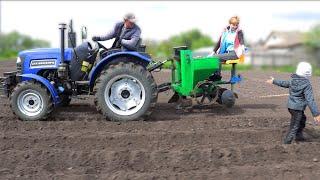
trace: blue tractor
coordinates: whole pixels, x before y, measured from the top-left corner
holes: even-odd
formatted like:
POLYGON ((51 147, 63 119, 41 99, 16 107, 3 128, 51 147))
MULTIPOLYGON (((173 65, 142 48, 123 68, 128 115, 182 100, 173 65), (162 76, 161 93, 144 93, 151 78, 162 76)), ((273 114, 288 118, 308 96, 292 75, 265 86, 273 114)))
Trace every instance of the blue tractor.
POLYGON ((22 120, 42 120, 48 118, 53 111, 58 106, 67 106, 70 102, 72 97, 79 95, 94 95, 94 103, 98 112, 101 112, 108 120, 115 121, 124 121, 142 119, 150 115, 156 104, 158 93, 157 86, 151 72, 156 67, 150 67, 152 60, 150 56, 145 52, 143 47, 139 48, 135 51, 123 51, 115 49, 109 50, 101 44, 97 42, 84 42, 79 46, 72 48, 64 48, 66 24, 60 24, 61 38, 61 48, 43 48, 23 51, 19 53, 17 60, 17 70, 13 72, 6 72, 1 79, 2 88, 10 100, 10 106, 13 112, 22 120))

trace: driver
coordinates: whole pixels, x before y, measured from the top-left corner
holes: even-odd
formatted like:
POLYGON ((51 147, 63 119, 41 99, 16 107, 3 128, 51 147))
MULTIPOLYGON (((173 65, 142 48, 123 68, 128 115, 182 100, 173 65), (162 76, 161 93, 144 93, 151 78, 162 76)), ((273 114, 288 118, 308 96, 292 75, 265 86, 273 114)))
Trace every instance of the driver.
POLYGON ((113 30, 107 34, 102 36, 93 36, 92 39, 94 41, 102 41, 109 40, 115 38, 115 40, 111 48, 112 49, 119 49, 123 50, 136 51, 140 45, 140 41, 141 31, 138 25, 136 25, 136 19, 134 14, 133 13, 129 13, 124 16, 124 20, 125 21, 116 23, 116 24, 113 30))

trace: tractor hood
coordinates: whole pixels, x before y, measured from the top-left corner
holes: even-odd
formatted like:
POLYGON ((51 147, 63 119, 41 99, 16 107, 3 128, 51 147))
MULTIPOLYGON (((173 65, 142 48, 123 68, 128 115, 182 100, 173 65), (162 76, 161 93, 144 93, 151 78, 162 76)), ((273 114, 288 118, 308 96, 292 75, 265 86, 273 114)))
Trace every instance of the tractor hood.
MULTIPOLYGON (((61 52, 60 53, 60 48, 38 48, 36 49, 26 50, 19 53, 19 56, 22 60, 27 58, 28 59, 57 59, 59 62, 61 58, 60 56, 61 52)), ((72 56, 73 52, 71 48, 66 48, 64 57, 66 61, 70 61, 72 58, 72 56)))

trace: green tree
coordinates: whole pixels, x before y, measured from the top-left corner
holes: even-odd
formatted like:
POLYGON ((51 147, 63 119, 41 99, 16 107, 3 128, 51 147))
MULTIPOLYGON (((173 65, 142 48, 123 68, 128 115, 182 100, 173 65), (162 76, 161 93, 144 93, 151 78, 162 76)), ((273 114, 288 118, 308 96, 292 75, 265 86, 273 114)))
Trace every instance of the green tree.
POLYGON ((209 36, 202 33, 197 29, 191 29, 193 30, 186 31, 181 33, 177 35, 172 36, 165 40, 158 42, 150 40, 146 40, 145 42, 147 46, 147 52, 149 53, 155 58, 162 57, 160 58, 170 57, 172 54, 173 49, 172 48, 176 46, 181 46, 185 45, 189 47, 189 49, 193 50, 196 49, 203 47, 209 46, 213 46, 214 44, 210 37, 209 36))
POLYGON ((21 34, 16 31, 14 31, 7 34, 0 34, 0 54, 1 58, 9 58, 16 57, 18 52, 22 50, 30 49, 34 48, 45 47, 47 47, 51 45, 46 41, 37 39, 33 39, 29 36, 21 34))
POLYGON ((309 54, 319 68, 320 66, 320 24, 318 24, 314 26, 309 32, 305 33, 305 39, 304 43, 307 50, 310 54, 309 54))
POLYGON ((318 50, 320 47, 320 24, 319 24, 315 26, 310 30, 310 31, 305 34, 305 45, 312 50, 318 50))

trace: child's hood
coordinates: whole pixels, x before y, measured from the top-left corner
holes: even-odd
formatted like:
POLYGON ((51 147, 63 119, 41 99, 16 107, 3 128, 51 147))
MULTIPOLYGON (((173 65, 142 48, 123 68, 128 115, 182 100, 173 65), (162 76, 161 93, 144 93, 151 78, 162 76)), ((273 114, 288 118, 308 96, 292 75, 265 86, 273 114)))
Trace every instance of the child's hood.
POLYGON ((306 78, 298 75, 296 74, 292 74, 291 77, 292 78, 291 82, 291 86, 295 88, 296 89, 303 89, 310 84, 310 83, 309 79, 306 78))

